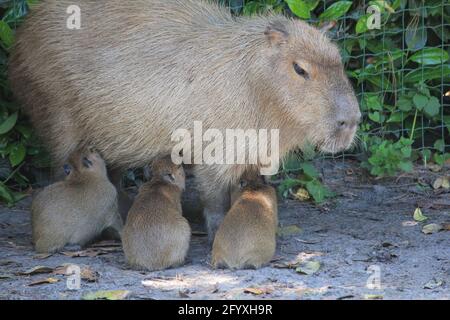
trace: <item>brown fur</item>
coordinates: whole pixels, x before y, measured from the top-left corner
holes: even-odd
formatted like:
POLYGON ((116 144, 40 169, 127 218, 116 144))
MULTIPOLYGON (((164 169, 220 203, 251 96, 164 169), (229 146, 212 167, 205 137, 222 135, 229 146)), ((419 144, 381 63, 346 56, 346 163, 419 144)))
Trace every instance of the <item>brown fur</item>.
POLYGON ((232 195, 232 206, 218 230, 213 244, 212 259, 212 263, 213 267, 226 267, 234 269, 251 268, 259 268, 270 261, 274 257, 276 246, 276 231, 278 223, 277 210, 277 201, 275 189, 264 184, 261 179, 246 174, 241 181, 246 185, 233 188, 232 195))
MULTIPOLYGON (((194 121, 203 121, 203 128, 280 129, 280 156, 308 142, 313 143, 325 151, 336 152, 348 147, 352 142, 360 114, 354 93, 344 72, 338 49, 318 30, 301 21, 278 15, 233 18, 229 10, 207 1, 193 0, 78 0, 42 0, 17 32, 17 42, 11 56, 9 73, 12 87, 28 113, 35 128, 54 156, 55 161, 59 161, 81 146, 92 143, 104 156, 109 167, 121 169, 145 165, 161 155, 170 153, 175 143, 171 141, 171 134, 177 128, 192 128, 194 121), (66 29, 67 7, 76 3, 81 7, 82 30, 66 29), (308 72, 309 80, 300 76, 293 70, 294 61, 308 72)), ((236 182, 246 169, 247 165, 198 165, 194 169, 205 204, 205 216, 212 236, 230 202, 223 196, 231 184, 236 182)))
POLYGON ((37 194, 33 200, 31 209, 33 242, 37 252, 53 252, 61 250, 67 244, 84 246, 99 236, 101 232, 110 227, 118 232, 122 230, 122 223, 117 208, 117 193, 115 188, 108 179, 105 164, 99 155, 94 152, 74 152, 68 162, 71 167, 71 171, 64 181, 50 185, 37 194), (83 156, 93 163, 89 168, 83 165, 83 156))
POLYGON ((138 195, 129 212, 122 239, 124 252, 128 262, 133 267, 151 270, 158 270, 176 266, 183 263, 188 250, 191 232, 188 222, 182 215, 181 202, 181 195, 185 185, 185 175, 182 167, 173 164, 169 156, 155 162, 152 167, 153 177, 151 181, 142 185, 138 195), (169 173, 173 176, 173 181, 168 177, 169 173))

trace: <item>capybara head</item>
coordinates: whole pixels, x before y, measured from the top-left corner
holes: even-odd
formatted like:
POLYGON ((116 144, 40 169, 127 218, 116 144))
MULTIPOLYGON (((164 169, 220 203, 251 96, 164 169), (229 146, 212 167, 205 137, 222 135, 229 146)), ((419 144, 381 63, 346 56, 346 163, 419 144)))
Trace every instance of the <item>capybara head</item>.
POLYGON ((185 188, 185 173, 182 165, 178 165, 174 164, 170 156, 167 156, 160 159, 158 159, 153 162, 151 167, 152 171, 153 178, 159 179, 171 184, 175 185, 182 190, 186 189, 185 188))
POLYGON ((269 187, 265 182, 264 178, 263 178, 258 171, 250 169, 250 170, 245 171, 237 183, 233 185, 230 190, 230 194, 231 198, 230 199, 232 204, 241 196, 243 192, 248 191, 253 191, 264 190, 269 187))
POLYGON ((361 115, 356 97, 349 81, 345 73, 338 48, 327 39, 323 32, 301 21, 276 18, 270 21, 265 33, 269 46, 265 54, 265 86, 269 86, 270 95, 276 99, 278 106, 290 121, 289 126, 294 126, 293 132, 301 132, 304 140, 318 147, 321 151, 335 153, 351 147, 361 115))
POLYGON ((107 177, 107 171, 105 163, 102 157, 93 148, 89 148, 85 150, 79 150, 72 153, 69 158, 67 162, 64 166, 64 170, 68 178, 73 178, 81 174, 86 174, 98 176, 103 177, 107 177))

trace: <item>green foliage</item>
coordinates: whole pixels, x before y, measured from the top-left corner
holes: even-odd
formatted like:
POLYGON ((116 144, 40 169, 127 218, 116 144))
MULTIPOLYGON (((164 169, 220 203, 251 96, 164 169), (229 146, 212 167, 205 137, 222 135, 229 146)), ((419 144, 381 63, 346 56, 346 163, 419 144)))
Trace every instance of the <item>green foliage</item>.
POLYGON ((329 32, 329 36, 335 39, 340 47, 347 72, 357 92, 362 110, 365 116, 359 134, 362 141, 362 151, 366 153, 367 160, 364 164, 374 176, 392 175, 411 169, 415 153, 403 153, 408 142, 410 150, 422 149, 422 158, 426 163, 431 161, 442 164, 449 157, 450 121, 449 98, 444 98, 445 91, 450 89, 449 41, 450 37, 450 2, 438 0, 407 0, 377 1, 295 0, 275 1, 261 0, 257 1, 241 1, 245 14, 262 13, 263 9, 274 10, 268 4, 287 15, 306 20, 317 26, 333 20, 335 27, 329 32), (381 13, 381 29, 372 29, 373 13, 367 10, 370 5, 381 13), (257 11, 252 9, 257 3, 261 5, 257 11), (440 141, 437 149, 435 141, 440 141))
POLYGON ((1 16, 0 25, 0 199, 10 206, 23 197, 21 191, 29 185, 30 181, 24 174, 41 154, 39 146, 32 134, 31 127, 23 115, 18 105, 14 102, 8 85, 7 76, 7 61, 10 49, 14 42, 15 27, 21 22, 28 11, 29 5, 35 3, 36 1, 15 0, 17 1, 0 1, 0 12, 1 16))
POLYGON ((295 153, 288 156, 283 162, 282 170, 282 174, 284 178, 278 188, 278 192, 281 197, 287 198, 292 191, 298 188, 305 188, 316 203, 323 203, 326 199, 336 196, 328 188, 321 183, 319 174, 311 162, 295 153))

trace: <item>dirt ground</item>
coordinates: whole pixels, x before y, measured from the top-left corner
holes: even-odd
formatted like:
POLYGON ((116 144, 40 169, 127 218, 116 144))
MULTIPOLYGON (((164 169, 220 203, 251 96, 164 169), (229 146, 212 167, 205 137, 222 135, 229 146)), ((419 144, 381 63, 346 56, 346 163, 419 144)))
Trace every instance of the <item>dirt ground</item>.
POLYGON ((338 196, 322 206, 291 200, 280 200, 279 209, 281 234, 278 238, 277 253, 270 265, 259 270, 212 270, 209 264, 210 252, 202 226, 197 219, 191 219, 194 232, 187 262, 183 267, 157 272, 138 272, 127 268, 119 243, 104 242, 81 252, 67 252, 50 256, 39 256, 34 253, 30 242, 31 234, 28 199, 15 208, 0 208, 0 299, 79 299, 102 290, 125 290, 117 292, 119 298, 138 299, 450 299, 450 233, 446 229, 450 220, 450 194, 448 189, 433 189, 430 185, 438 178, 450 174, 449 168, 436 172, 422 168, 396 179, 380 180, 368 179, 357 166, 355 161, 318 161, 325 183, 338 196), (82 281, 80 290, 68 290, 66 264, 75 264, 81 268, 82 281), (432 223, 441 224, 445 230, 432 234, 423 234, 423 226, 432 223), (423 222, 414 221, 413 214, 418 205, 428 219, 423 222), (307 276, 309 266, 312 272, 319 267, 317 271, 307 276), (368 281, 376 287, 367 286, 368 281))

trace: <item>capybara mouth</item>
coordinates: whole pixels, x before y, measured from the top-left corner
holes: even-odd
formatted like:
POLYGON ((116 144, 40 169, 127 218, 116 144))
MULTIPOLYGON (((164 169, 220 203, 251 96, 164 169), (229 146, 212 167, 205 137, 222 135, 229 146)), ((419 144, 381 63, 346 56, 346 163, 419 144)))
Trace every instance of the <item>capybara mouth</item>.
POLYGON ((317 145, 318 148, 321 152, 335 154, 346 150, 352 147, 354 144, 356 133, 356 132, 350 135, 342 136, 337 135, 333 136, 332 136, 317 145))

